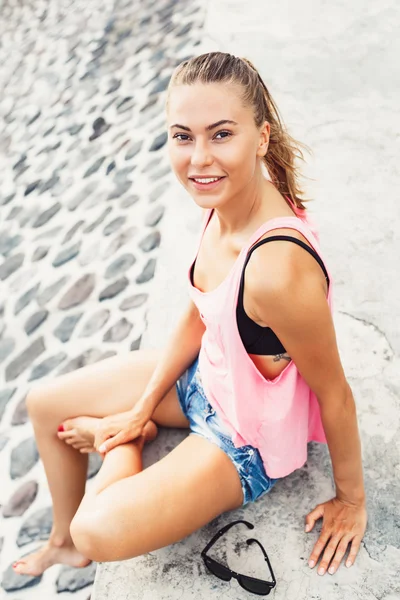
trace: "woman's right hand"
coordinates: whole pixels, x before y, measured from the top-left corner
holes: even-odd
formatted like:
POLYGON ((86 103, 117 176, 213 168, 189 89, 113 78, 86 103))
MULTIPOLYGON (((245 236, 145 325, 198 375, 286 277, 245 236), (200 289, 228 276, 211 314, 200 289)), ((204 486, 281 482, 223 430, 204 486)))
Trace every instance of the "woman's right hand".
POLYGON ((105 417, 99 421, 95 434, 94 447, 100 454, 104 455, 112 449, 119 445, 129 442, 141 436, 144 428, 151 416, 146 415, 138 409, 132 409, 132 410, 105 417))

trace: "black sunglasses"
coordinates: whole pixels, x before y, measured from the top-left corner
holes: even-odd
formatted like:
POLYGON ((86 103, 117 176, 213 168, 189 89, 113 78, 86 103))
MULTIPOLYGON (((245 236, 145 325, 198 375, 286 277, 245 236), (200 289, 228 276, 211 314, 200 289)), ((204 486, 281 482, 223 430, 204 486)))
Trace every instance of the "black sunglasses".
POLYGON ((262 551, 269 568, 272 577, 272 581, 266 581, 237 573, 232 570, 228 567, 223 565, 206 554, 209 550, 223 534, 227 532, 233 525, 240 523, 245 524, 249 529, 253 529, 255 525, 243 520, 237 520, 223 527, 211 540, 206 546, 201 553, 202 558, 207 568, 217 577, 224 581, 230 581, 232 577, 236 579, 241 587, 247 591, 259 595, 268 595, 272 589, 276 586, 276 581, 269 559, 265 550, 261 543, 257 539, 251 538, 246 540, 248 545, 255 543, 259 545, 262 551))

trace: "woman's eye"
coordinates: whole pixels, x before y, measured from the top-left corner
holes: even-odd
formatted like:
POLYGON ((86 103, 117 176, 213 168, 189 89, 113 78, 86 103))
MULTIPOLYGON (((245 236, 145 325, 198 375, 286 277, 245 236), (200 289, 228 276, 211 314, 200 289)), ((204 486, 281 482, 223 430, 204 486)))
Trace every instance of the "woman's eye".
POLYGON ((180 140, 185 141, 189 138, 189 136, 185 134, 178 133, 174 135, 173 138, 176 139, 180 140))
POLYGON ((220 135, 224 136, 222 137, 217 139, 223 139, 232 135, 231 134, 229 131, 221 131, 217 133, 215 137, 216 137, 220 135))

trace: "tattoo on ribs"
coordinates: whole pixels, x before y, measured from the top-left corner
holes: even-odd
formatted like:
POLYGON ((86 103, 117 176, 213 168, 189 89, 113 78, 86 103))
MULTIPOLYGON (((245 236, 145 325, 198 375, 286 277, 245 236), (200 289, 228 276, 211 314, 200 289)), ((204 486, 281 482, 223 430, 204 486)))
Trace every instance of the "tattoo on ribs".
POLYGON ((273 360, 274 362, 278 362, 283 359, 289 362, 291 360, 290 356, 286 353, 284 354, 278 354, 274 356, 273 360))

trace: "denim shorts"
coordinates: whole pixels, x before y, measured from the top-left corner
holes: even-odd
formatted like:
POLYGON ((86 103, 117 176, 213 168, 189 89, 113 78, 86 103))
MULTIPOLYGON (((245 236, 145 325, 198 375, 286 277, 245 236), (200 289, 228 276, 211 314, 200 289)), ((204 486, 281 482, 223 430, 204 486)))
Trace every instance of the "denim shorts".
POLYGON ((271 478, 267 475, 258 449, 250 445, 246 445, 236 448, 233 443, 230 434, 216 412, 207 400, 201 381, 201 377, 198 367, 198 360, 197 358, 176 383, 178 398, 183 412, 190 423, 190 432, 199 435, 216 444, 227 454, 232 461, 238 473, 241 483, 244 498, 243 505, 253 502, 269 491, 277 480, 271 478))

